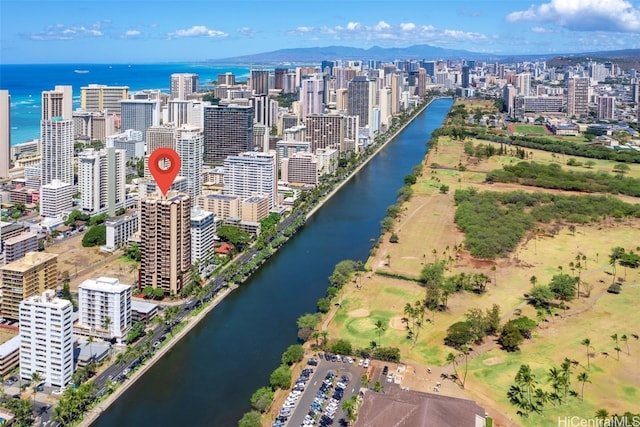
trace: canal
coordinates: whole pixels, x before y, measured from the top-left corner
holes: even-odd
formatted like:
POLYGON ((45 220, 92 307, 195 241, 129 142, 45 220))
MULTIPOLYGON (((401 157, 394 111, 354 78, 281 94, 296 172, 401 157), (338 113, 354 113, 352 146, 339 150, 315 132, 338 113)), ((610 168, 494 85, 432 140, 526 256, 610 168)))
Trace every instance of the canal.
POLYGON ((250 409, 249 398, 257 388, 268 385, 270 373, 279 365, 282 352, 297 340, 296 319, 302 314, 316 311, 316 301, 325 295, 329 277, 336 263, 343 259, 366 260, 371 246, 371 239, 376 239, 380 232, 380 222, 385 216, 387 207, 395 203, 397 190, 403 185, 403 178, 424 158, 431 132, 441 125, 452 104, 452 99, 437 99, 322 207, 290 241, 241 287, 232 293, 179 343, 121 396, 116 403, 106 410, 93 425, 98 427, 183 426, 235 426, 244 413, 250 409))

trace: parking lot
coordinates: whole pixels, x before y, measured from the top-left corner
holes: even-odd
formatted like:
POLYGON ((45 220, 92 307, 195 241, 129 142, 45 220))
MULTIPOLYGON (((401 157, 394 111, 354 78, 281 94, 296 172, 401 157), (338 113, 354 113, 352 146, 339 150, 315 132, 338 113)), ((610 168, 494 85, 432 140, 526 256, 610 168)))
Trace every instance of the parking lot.
POLYGON ((345 425, 345 415, 342 409, 342 402, 351 398, 351 396, 358 393, 361 387, 361 377, 367 370, 362 366, 358 366, 358 359, 351 359, 351 363, 345 358, 330 358, 326 361, 325 357, 316 359, 318 365, 307 365, 301 377, 307 379, 297 382, 282 408, 281 407, 280 415, 272 425, 277 427, 302 426, 318 426, 345 425))

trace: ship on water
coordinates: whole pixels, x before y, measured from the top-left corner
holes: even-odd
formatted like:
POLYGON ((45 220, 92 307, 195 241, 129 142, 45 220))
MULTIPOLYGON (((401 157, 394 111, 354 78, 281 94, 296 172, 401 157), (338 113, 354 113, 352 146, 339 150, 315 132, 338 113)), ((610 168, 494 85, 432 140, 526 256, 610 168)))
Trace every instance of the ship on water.
POLYGON ((75 68, 74 73, 80 74, 84 74, 89 73, 89 70, 86 70, 76 69, 75 68))

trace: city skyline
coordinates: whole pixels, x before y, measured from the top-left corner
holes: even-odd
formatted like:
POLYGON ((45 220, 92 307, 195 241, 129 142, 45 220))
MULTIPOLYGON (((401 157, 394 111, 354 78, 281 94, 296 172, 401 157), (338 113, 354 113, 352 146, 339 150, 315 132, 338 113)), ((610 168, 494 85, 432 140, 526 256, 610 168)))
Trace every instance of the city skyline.
POLYGON ((384 47, 404 47, 417 44, 495 54, 547 54, 640 48, 640 2, 624 0, 563 0, 452 2, 405 0, 391 4, 378 1, 310 1, 304 2, 272 0, 218 3, 194 2, 178 8, 166 1, 100 2, 76 1, 55 2, 2 0, 1 58, 3 63, 126 63, 192 61, 233 57, 281 49, 338 45, 368 48, 376 45, 384 47))

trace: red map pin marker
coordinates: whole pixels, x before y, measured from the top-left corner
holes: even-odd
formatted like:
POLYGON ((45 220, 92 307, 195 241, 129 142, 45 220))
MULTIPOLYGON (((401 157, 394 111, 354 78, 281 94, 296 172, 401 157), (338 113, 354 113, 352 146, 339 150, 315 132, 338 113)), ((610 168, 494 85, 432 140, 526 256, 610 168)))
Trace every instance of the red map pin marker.
POLYGON ((181 167, 181 160, 179 155, 173 150, 166 147, 165 147, 154 150, 150 155, 148 165, 150 171, 163 195, 166 195, 179 172, 181 167), (168 168, 164 169, 161 167, 165 164, 164 160, 168 160, 169 164, 168 168))

